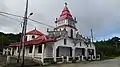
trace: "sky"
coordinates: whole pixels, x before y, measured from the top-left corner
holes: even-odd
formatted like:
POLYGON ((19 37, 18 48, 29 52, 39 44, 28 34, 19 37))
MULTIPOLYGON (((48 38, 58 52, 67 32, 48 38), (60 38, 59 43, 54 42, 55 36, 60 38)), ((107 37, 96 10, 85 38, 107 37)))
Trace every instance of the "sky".
MULTIPOLYGON (((77 18, 77 24, 76 24, 78 29, 79 29, 80 34, 81 34, 87 37, 88 36, 89 38, 90 34, 90 29, 93 29, 94 39, 95 40, 102 40, 110 38, 116 36, 120 36, 120 4, 120 0, 29 0, 29 13, 33 12, 34 13, 30 18, 41 22, 55 27, 55 22, 54 24, 55 18, 58 18, 61 12, 64 7, 64 3, 66 2, 68 3, 68 7, 73 16, 77 18)), ((0 11, 7 12, 12 14, 21 15, 19 16, 24 16, 25 5, 25 1, 27 0, 0 0, 0 11)), ((17 21, 13 20, 0 15, 0 30, 1 32, 10 33, 18 33, 21 31, 21 27, 20 22, 24 21, 21 19, 23 18, 12 17, 14 16, 8 16, 16 19, 20 21, 17 21)), ((42 25, 34 22, 28 21, 27 31, 31 30, 35 28, 36 28, 41 31, 45 33, 46 33, 46 29, 50 27, 44 26, 42 25)))

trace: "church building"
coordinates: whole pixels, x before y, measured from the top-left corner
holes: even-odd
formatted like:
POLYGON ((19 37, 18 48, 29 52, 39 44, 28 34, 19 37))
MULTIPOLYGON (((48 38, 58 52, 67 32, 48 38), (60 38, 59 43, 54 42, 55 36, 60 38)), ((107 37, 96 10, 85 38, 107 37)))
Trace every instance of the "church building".
MULTIPOLYGON (((64 57, 64 59, 68 58, 68 59, 72 58, 76 59, 76 57, 81 57, 79 58, 85 59, 90 58, 90 57, 94 59, 96 58, 96 52, 95 45, 92 43, 90 38, 86 37, 84 37, 80 34, 79 34, 77 27, 76 28, 77 21, 75 17, 73 17, 67 6, 67 4, 65 4, 65 5, 58 19, 57 17, 55 21, 56 27, 52 30, 47 29, 47 33, 48 33, 47 35, 42 33, 42 32, 36 29, 30 31, 26 33, 25 50, 25 57, 29 57, 34 59, 37 58, 35 59, 39 59, 42 61, 40 62, 45 62, 46 57, 47 58, 49 58, 53 59, 54 62, 60 61, 59 59, 64 57)), ((10 52, 12 56, 18 56, 18 50, 20 46, 20 42, 15 42, 17 43, 12 43, 9 45, 10 49, 10 52)), ((22 55, 22 51, 21 54, 19 55, 22 55)))

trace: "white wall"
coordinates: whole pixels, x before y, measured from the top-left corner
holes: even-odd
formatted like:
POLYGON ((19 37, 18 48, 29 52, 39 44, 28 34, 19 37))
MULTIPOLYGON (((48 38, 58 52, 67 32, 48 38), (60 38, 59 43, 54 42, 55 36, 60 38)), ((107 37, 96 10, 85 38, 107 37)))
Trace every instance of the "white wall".
POLYGON ((95 49, 95 45, 93 44, 91 44, 91 47, 89 44, 88 48, 91 49, 95 49))
POLYGON ((71 40, 68 38, 66 38, 66 45, 64 45, 64 39, 59 40, 55 42, 55 45, 56 47, 61 46, 69 47, 73 47, 73 45, 72 40, 71 40))
POLYGON ((66 29, 68 32, 68 36, 71 36, 71 28, 73 31, 73 38, 76 38, 76 30, 75 29, 70 27, 66 27, 66 29))
MULTIPOLYGON (((34 36, 32 35, 27 35, 27 41, 33 40, 32 36, 34 36)), ((34 38, 38 37, 38 35, 34 35, 36 37, 34 38)))
POLYGON ((32 57, 32 53, 29 53, 29 46, 26 46, 25 51, 26 56, 28 56, 32 57))
POLYGON ((18 56, 18 47, 13 47, 14 49, 14 56, 18 56))
POLYGON ((59 56, 70 56, 70 48, 66 47, 59 47, 59 56))
POLYGON ((67 25, 66 20, 62 20, 62 21, 57 22, 57 26, 66 25, 66 23, 67 25))
POLYGON ((78 48, 87 48, 87 45, 82 41, 81 40, 81 45, 80 47, 80 42, 77 43, 75 47, 78 48))
POLYGON ((53 43, 48 43, 50 44, 45 44, 44 55, 46 57, 53 57, 53 43))
MULTIPOLYGON (((42 53, 38 53, 38 51, 39 45, 36 45, 35 48, 35 57, 41 57, 42 53)), ((40 45, 41 45, 41 44, 40 43, 40 45)), ((42 49, 41 48, 41 50, 42 50, 42 49)))
POLYGON ((75 51, 75 56, 79 56, 82 55, 82 49, 80 48, 76 48, 75 51))

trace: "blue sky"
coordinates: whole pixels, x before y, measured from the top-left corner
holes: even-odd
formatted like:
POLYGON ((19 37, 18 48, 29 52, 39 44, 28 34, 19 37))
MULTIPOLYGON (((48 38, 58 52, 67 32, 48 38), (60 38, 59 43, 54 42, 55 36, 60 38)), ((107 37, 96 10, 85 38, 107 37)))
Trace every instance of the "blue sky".
MULTIPOLYGON (((74 17, 77 17, 77 22, 78 20, 77 26, 79 30, 79 32, 85 36, 90 36, 90 29, 93 29, 94 37, 95 40, 101 40, 110 38, 114 36, 120 36, 120 4, 120 0, 29 0, 29 13, 31 12, 35 13, 34 14, 31 18, 42 22, 50 25, 55 26, 54 21, 57 16, 58 18, 64 6, 64 3, 67 2, 68 4, 68 8, 69 8, 71 12, 74 17)), ((25 1, 26 0, 1 0, 0 5, 0 11, 3 11, 22 16, 24 15, 25 1)), ((6 18, 2 16, 0 16, 0 31, 8 33, 17 33, 21 30, 20 23, 10 19, 6 18)), ((28 31, 35 28, 35 27, 45 33, 46 33, 46 28, 48 28, 48 27, 29 21, 28 21, 28 27, 27 29, 28 31)), ((15 18, 21 21, 21 18, 12 17, 15 18)))

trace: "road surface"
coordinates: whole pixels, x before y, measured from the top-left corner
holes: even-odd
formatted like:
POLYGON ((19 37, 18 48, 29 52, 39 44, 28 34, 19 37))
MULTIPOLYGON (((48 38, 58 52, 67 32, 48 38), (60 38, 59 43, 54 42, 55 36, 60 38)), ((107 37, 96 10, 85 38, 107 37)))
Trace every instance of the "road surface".
POLYGON ((84 63, 83 62, 79 63, 75 63, 67 64, 56 65, 44 66, 47 67, 120 67, 120 58, 115 58, 117 59, 113 59, 101 61, 97 61, 84 63))
MULTIPOLYGON (((113 59, 101 61, 85 62, 72 63, 66 64, 57 64, 45 66, 43 67, 120 67, 120 58, 115 58, 117 59, 113 59)), ((3 64, 5 64, 5 59, 6 61, 5 57, 0 57, 0 67, 2 67, 3 64)), ((32 67, 40 67, 38 66, 29 66, 32 67)), ((12 67, 13 67, 13 66, 12 65, 12 67)))

